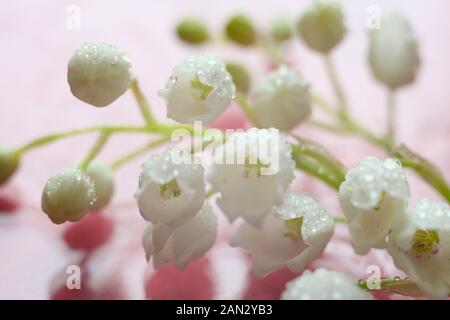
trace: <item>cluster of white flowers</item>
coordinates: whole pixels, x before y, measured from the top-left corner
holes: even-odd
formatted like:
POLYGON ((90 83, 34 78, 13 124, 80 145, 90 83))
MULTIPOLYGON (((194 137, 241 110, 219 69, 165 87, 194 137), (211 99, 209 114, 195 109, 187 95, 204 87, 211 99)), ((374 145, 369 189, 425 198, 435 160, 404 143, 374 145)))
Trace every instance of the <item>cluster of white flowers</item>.
POLYGON ((345 181, 340 185, 339 198, 342 209, 348 220, 349 228, 353 241, 355 252, 359 254, 365 254, 372 248, 387 248, 397 267, 407 273, 425 295, 434 298, 447 298, 450 293, 450 208, 447 204, 435 202, 428 199, 422 199, 411 213, 406 212, 409 196, 409 187, 404 173, 398 160, 388 159, 383 161, 374 157, 367 157, 358 163, 357 167, 348 172, 345 181))
MULTIPOLYGON (((258 127, 228 135, 226 141, 213 150, 213 162, 206 178, 214 191, 218 192, 217 204, 231 222, 238 218, 244 219, 230 238, 230 245, 250 251, 255 275, 263 276, 278 268, 287 267, 295 272, 302 272, 308 264, 322 254, 334 231, 334 219, 318 202, 308 195, 288 190, 294 178, 295 165, 291 146, 278 130, 290 131, 311 114, 309 86, 299 74, 285 66, 281 66, 257 84, 249 94, 251 111, 258 127)), ((381 160, 375 157, 367 157, 347 173, 339 189, 339 202, 347 220, 355 252, 364 256, 373 248, 387 248, 397 267, 405 271, 417 284, 424 294, 434 298, 446 298, 450 292, 450 209, 448 205, 425 199, 408 215, 409 186, 400 162, 394 159, 381 160)), ((143 244, 148 262, 151 258, 156 269, 168 263, 173 263, 182 270, 194 259, 201 257, 214 245, 217 234, 217 219, 207 199, 205 169, 192 158, 178 158, 178 149, 171 147, 154 155, 142 165, 136 198, 141 215, 148 223, 143 236, 143 244)), ((167 116, 181 123, 203 122, 207 124, 218 118, 231 103, 235 94, 235 87, 224 63, 210 55, 194 55, 176 66, 165 88, 160 93, 166 100, 167 116)), ((105 164, 94 161, 85 168, 65 168, 49 178, 42 193, 42 209, 55 224, 79 220, 90 211, 99 211, 109 203, 113 193, 113 171, 105 164)), ((98 107, 109 105, 126 91, 131 81, 131 67, 126 57, 113 46, 104 44, 84 44, 75 53, 68 65, 68 80, 72 93, 81 100, 98 107)), ((381 29, 371 32, 369 59, 374 75, 392 89, 413 81, 419 63, 416 50, 416 43, 408 23, 399 14, 383 18, 381 29)), ((287 285, 282 299, 371 299, 372 295, 357 286, 353 279, 337 272, 320 269, 312 273, 307 272, 287 285)), ((342 39, 346 32, 340 7, 331 3, 319 1, 312 6, 299 21, 298 29, 308 46, 327 55, 342 39)), ((18 156, 13 151, 0 149, 0 183, 7 180, 18 165, 18 156)))

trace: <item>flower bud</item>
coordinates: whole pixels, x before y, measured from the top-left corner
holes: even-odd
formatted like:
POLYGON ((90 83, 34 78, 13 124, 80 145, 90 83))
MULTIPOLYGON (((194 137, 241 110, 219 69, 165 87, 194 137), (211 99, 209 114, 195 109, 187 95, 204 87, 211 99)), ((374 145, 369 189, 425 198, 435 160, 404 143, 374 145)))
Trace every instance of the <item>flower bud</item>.
POLYGON ((282 300, 372 300, 373 296, 368 292, 358 287, 355 280, 346 274, 321 268, 312 272, 308 271, 304 272, 301 276, 287 283, 286 288, 281 297, 282 300))
POLYGON ((14 152, 14 151, 7 148, 1 147, 0 148, 0 185, 1 185, 6 182, 13 175, 17 169, 19 165, 20 159, 20 157, 17 152, 14 152))
POLYGON ((176 31, 179 38, 185 42, 192 44, 199 44, 209 41, 209 36, 208 31, 204 24, 200 21, 195 19, 189 18, 191 19, 186 19, 180 22, 177 27, 176 31))
POLYGON ((368 57, 371 70, 376 79, 383 83, 390 88, 393 89, 413 82, 420 64, 416 39, 410 24, 406 18, 396 12, 382 17, 381 24, 379 29, 374 29, 369 32, 369 48, 368 57))
POLYGON ((41 205, 43 210, 55 224, 60 224, 69 221, 79 221, 86 214, 88 210, 94 203, 96 199, 95 188, 94 182, 92 178, 78 169, 67 168, 60 171, 50 177, 45 186, 42 195, 41 205))
POLYGON ((299 34, 309 48, 325 54, 331 51, 344 37, 347 31, 344 22, 344 18, 340 4, 332 2, 319 0, 321 1, 316 1, 307 9, 298 22, 297 26, 299 34))
POLYGON ((110 104, 123 94, 125 93, 129 86, 131 79, 131 66, 129 61, 125 54, 119 51, 115 46, 103 43, 84 43, 74 54, 68 64, 68 70, 67 77, 71 92, 76 97, 82 101, 97 107, 104 107, 110 104))
POLYGON ((254 27, 252 23, 249 18, 243 15, 235 15, 230 19, 226 25, 225 32, 228 38, 232 41, 236 43, 244 46, 248 46, 253 45, 256 41, 256 32, 254 27))
POLYGON ((247 93, 249 90, 251 83, 251 81, 250 76, 248 72, 242 65, 233 63, 227 63, 226 66, 227 71, 229 72, 232 78, 232 80, 235 85, 237 90, 242 93, 247 93))
POLYGON ((96 200, 90 208, 93 211, 98 211, 108 205, 112 197, 114 191, 113 178, 113 173, 110 167, 103 163, 95 161, 93 161, 86 170, 86 174, 90 176, 93 181, 95 186, 96 200))
POLYGON ((292 37, 293 33, 293 28, 289 20, 283 19, 278 19, 273 23, 271 33, 272 33, 272 37, 277 41, 281 42, 289 40, 292 37))
POLYGON ((230 105, 235 93, 235 88, 231 76, 227 71, 224 63, 210 55, 195 55, 185 60, 174 68, 173 73, 166 85, 165 89, 160 91, 159 94, 166 99, 167 113, 167 117, 181 123, 192 123, 195 121, 203 121, 204 125, 210 123, 220 116, 226 108, 230 105))
POLYGON ((308 118, 311 113, 309 85, 298 73, 284 66, 280 66, 277 70, 273 72, 256 84, 250 94, 250 103, 254 111, 256 122, 259 127, 266 128, 273 127, 284 131, 288 131, 294 128, 301 122, 308 118))

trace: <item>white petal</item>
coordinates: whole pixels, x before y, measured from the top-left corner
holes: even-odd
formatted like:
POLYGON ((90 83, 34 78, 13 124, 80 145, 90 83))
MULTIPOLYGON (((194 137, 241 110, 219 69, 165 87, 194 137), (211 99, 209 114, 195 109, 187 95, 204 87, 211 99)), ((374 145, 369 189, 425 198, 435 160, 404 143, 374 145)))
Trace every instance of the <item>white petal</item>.
POLYGON ((358 287, 355 280, 345 274, 334 271, 330 271, 325 269, 318 269, 313 272, 306 271, 299 277, 287 283, 286 288, 281 297, 282 300, 372 300, 373 298, 371 294, 358 287))
POLYGON ((201 165, 182 163, 181 164, 175 163, 171 153, 172 149, 170 148, 163 152, 154 156, 144 163, 139 180, 139 189, 136 194, 137 200, 141 214, 146 220, 155 223, 161 222, 170 226, 178 226, 184 223, 195 215, 200 209, 205 198, 205 194, 204 171, 201 165), (180 192, 179 194, 167 197, 163 197, 161 189, 165 185, 172 183, 175 181, 176 185, 180 192))
POLYGON ((253 261, 253 270, 256 275, 261 277, 277 268, 285 266, 286 261, 293 259, 301 253, 307 246, 301 239, 295 240, 285 236, 285 225, 282 219, 269 215, 265 219, 261 228, 256 228, 245 222, 241 224, 232 236, 229 242, 231 246, 246 249, 252 253, 253 261))
POLYGON ((448 205, 443 203, 434 202, 428 199, 423 199, 418 204, 412 214, 408 216, 408 220, 398 227, 393 230, 388 239, 388 249, 393 259, 396 266, 407 273, 417 284, 423 293, 431 298, 440 299, 446 299, 450 293, 450 209, 448 205), (427 252, 418 252, 413 247, 414 236, 418 230, 427 231, 436 231, 440 240, 435 244, 436 248, 427 252))
POLYGON ((217 234, 217 219, 211 208, 207 202, 205 202, 202 208, 196 216, 183 225, 175 229, 173 233, 173 251, 176 265, 180 269, 184 269, 189 262, 203 255, 214 245, 217 234))

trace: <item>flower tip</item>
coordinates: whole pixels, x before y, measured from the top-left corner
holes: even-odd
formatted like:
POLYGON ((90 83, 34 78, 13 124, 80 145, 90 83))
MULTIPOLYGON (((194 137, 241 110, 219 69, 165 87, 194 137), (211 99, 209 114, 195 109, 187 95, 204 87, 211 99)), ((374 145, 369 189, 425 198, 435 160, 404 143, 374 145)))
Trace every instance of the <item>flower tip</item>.
POLYGON ((20 162, 20 155, 15 151, 8 148, 0 147, 0 185, 6 183, 16 171, 18 169, 20 162))

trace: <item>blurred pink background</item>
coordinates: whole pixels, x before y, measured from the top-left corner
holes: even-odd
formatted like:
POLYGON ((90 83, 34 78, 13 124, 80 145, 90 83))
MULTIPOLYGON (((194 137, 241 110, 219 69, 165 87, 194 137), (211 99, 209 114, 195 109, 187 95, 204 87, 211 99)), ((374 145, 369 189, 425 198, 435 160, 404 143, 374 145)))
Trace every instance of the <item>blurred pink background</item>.
MULTIPOLYGON (((225 21, 232 13, 246 12, 260 28, 268 28, 272 19, 281 16, 296 20, 309 1, 288 0, 268 1, 257 0, 237 1, 222 0, 204 1, 33 1, 3 0, 0 4, 1 13, 0 30, 2 73, 0 80, 0 144, 15 147, 43 134, 98 124, 115 123, 141 123, 140 114, 129 92, 107 108, 97 109, 83 103, 71 95, 66 79, 66 65, 73 52, 82 42, 99 41, 112 43, 129 54, 135 74, 160 119, 165 119, 165 107, 156 92, 164 86, 173 66, 195 51, 210 52, 227 59, 245 63, 257 80, 267 71, 268 61, 259 51, 220 44, 197 47, 190 47, 179 42, 173 31, 180 18, 193 15, 204 19, 214 33, 219 34, 225 21), (81 16, 81 29, 71 30, 66 25, 73 7, 79 8, 81 16)), ((363 1, 342 1, 347 18, 349 34, 333 54, 354 113, 371 128, 380 132, 384 129, 384 88, 373 80, 366 63, 366 10, 369 5, 377 5, 384 11, 397 8, 410 18, 419 39, 422 64, 416 83, 402 90, 398 96, 398 129, 400 140, 433 161, 450 181, 450 158, 448 137, 450 133, 450 2, 445 0, 363 1)), ((219 212, 221 232, 217 244, 205 258, 194 263, 183 276, 170 267, 156 273, 147 265, 140 244, 144 221, 139 214, 133 196, 136 189, 141 158, 124 167, 115 175, 116 193, 112 205, 103 213, 105 221, 93 221, 94 234, 99 235, 113 224, 111 239, 83 261, 85 298, 176 298, 191 290, 201 292, 200 298, 277 298, 286 280, 294 276, 283 270, 262 281, 249 276, 247 256, 238 250, 229 248, 225 241, 229 232, 228 223, 219 212)), ((68 247, 61 235, 68 225, 56 226, 40 211, 40 195, 47 178, 52 172, 76 162, 86 153, 95 136, 89 135, 69 139, 32 151, 24 157, 19 171, 7 185, 0 187, 0 259, 0 299, 48 299, 65 282, 64 273, 68 265, 81 263, 83 252, 68 247), (7 202, 18 207, 14 212, 7 212, 7 202)), ((389 257, 383 251, 373 251, 366 257, 354 257, 347 233, 340 226, 322 258, 310 267, 322 266, 347 272, 357 278, 366 277, 366 266, 373 264, 380 265, 383 276, 404 275, 393 267, 389 257)), ((366 155, 383 155, 380 151, 355 138, 340 138, 300 125, 298 133, 318 140, 329 148, 349 168, 366 155)), ((321 59, 296 39, 289 48, 288 58, 312 85, 314 89, 330 99, 334 99, 322 66, 321 59)), ((300 173, 295 184, 296 189, 307 191, 320 200, 331 212, 339 212, 336 195, 322 184, 300 173)), ((124 152, 143 143, 148 137, 136 135, 116 135, 99 158, 110 162, 124 152)), ((423 196, 440 198, 411 174, 411 207, 423 196)), ((222 121, 239 121, 239 115, 228 111, 222 121)))

